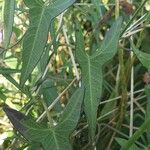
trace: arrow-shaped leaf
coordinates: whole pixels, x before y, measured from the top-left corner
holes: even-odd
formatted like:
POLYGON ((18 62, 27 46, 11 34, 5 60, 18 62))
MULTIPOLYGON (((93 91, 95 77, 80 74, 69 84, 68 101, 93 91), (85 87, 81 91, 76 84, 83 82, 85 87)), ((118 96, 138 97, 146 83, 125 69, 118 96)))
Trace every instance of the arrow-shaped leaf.
POLYGON ((63 0, 56 0, 49 3, 51 4, 46 4, 41 0, 24 0, 25 3, 28 8, 29 6, 29 20, 30 22, 29 27, 24 38, 23 42, 22 65, 21 81, 21 85, 25 85, 24 84, 35 67, 40 59, 44 50, 45 45, 47 40, 47 37, 51 20, 62 12, 72 4, 76 1, 74 0, 67 0, 61 1, 63 0))
POLYGON ((83 36, 81 32, 81 29, 77 23, 76 40, 76 55, 82 71, 82 77, 83 83, 85 87, 84 109, 86 114, 89 125, 90 132, 90 136, 92 140, 94 139, 96 127, 97 114, 97 110, 100 100, 101 93, 102 89, 102 67, 104 64, 106 62, 114 56, 117 51, 117 47, 120 33, 120 31, 122 20, 120 17, 113 25, 106 35, 106 36, 104 40, 100 49, 99 49, 91 56, 85 53, 83 36))
POLYGON ((16 129, 27 139, 31 142, 37 142, 42 144, 45 150, 55 149, 56 150, 66 150, 66 149, 70 150, 72 149, 70 144, 69 141, 69 135, 73 130, 76 126, 79 118, 80 116, 81 105, 82 105, 84 93, 84 89, 83 88, 79 88, 73 95, 70 100, 66 107, 58 125, 50 128, 44 126, 44 125, 37 123, 30 119, 27 120, 25 116, 21 113, 17 111, 10 108, 4 109, 8 117, 16 129))

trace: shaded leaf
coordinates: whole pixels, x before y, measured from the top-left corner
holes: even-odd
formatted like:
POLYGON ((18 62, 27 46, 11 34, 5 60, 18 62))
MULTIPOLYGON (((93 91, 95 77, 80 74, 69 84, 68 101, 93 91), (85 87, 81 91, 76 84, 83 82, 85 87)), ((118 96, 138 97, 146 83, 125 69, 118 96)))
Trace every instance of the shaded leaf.
POLYGON ((131 149, 131 147, 135 142, 146 130, 147 129, 149 128, 150 121, 150 117, 145 120, 145 121, 139 128, 129 139, 121 148, 121 150, 128 150, 130 147, 131 149))
POLYGON ((132 41, 130 41, 131 45, 132 48, 134 52, 138 58, 140 62, 141 62, 143 66, 147 68, 150 73, 150 54, 145 53, 137 49, 132 41))
POLYGON ((11 122, 16 130, 19 131, 24 137, 24 134, 27 129, 21 122, 22 121, 27 119, 27 117, 23 114, 22 113, 11 108, 7 106, 4 106, 3 109, 11 122))
POLYGON ((94 139, 96 129, 97 115, 97 111, 100 100, 101 93, 102 89, 102 66, 110 59, 114 56, 117 51, 117 47, 120 33, 120 30, 117 30, 121 28, 122 19, 120 17, 113 25, 109 31, 108 31, 100 49, 99 49, 92 55, 91 56, 87 54, 86 53, 84 49, 84 41, 81 29, 78 23, 77 22, 76 29, 77 27, 76 36, 76 56, 82 71, 82 78, 83 84, 85 88, 84 109, 86 114, 89 125, 90 133, 92 139, 94 139))
POLYGON ((57 0, 47 5, 42 1, 40 0, 31 0, 33 1, 28 0, 24 0, 26 6, 30 8, 29 10, 30 22, 29 28, 26 33, 23 43, 23 47, 22 60, 23 64, 22 65, 22 70, 20 82, 22 86, 23 86, 26 81, 33 70, 42 56, 47 39, 49 29, 51 21, 51 20, 62 12, 72 4, 76 1, 74 0, 65 0, 62 2, 61 0, 57 0))
MULTIPOLYGON (((127 140, 120 138, 115 138, 117 142, 120 146, 122 146, 126 144, 127 140)), ((134 144, 127 150, 139 150, 141 149, 134 144)))
MULTIPOLYGON (((57 90, 57 88, 55 84, 55 81, 51 79, 48 79, 46 80, 42 83, 40 91, 43 96, 44 99, 47 104, 48 107, 58 95, 57 90)), ((59 101, 54 107, 56 110, 61 110, 61 105, 59 101)))
MULTIPOLYGON (((146 113, 146 119, 150 118, 149 117, 150 111, 150 86, 147 85, 145 88, 145 91, 147 98, 146 113)), ((150 127, 148 127, 147 130, 146 134, 147 133, 148 142, 150 146, 150 127)))
POLYGON ((3 67, 0 67, 0 74, 9 74, 16 73, 20 73, 20 70, 16 69, 7 68, 3 67))
POLYGON ((4 16, 4 48, 8 48, 10 41, 10 40, 12 33, 13 24, 14 20, 15 6, 15 0, 5 0, 4 7, 4 14, 3 12, 4 16))

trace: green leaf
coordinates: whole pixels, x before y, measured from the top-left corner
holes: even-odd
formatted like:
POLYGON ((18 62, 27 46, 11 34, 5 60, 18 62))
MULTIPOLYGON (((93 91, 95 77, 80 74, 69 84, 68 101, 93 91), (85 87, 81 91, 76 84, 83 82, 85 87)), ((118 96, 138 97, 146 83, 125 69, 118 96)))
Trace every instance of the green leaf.
POLYGON ((9 74, 1 74, 9 81, 18 89, 23 93, 27 95, 27 96, 31 98, 31 93, 29 91, 28 87, 26 86, 22 88, 18 82, 9 74))
POLYGON ((6 101, 7 97, 2 91, 1 87, 0 89, 0 100, 6 101))
POLYGON ((85 95, 84 96, 85 92, 84 94, 84 88, 82 87, 75 91, 75 92, 70 99, 61 117, 59 124, 60 125, 55 128, 60 131, 63 127, 63 132, 64 132, 69 135, 74 128, 76 127, 78 120, 80 116, 81 104, 82 106, 83 99, 85 95))
MULTIPOLYGON (((147 98, 146 112, 146 116, 145 119, 148 119, 149 118, 150 110, 150 86, 146 85, 148 86, 145 86, 145 91, 147 98)), ((146 134, 147 133, 148 144, 150 145, 150 127, 148 127, 147 130, 146 134)))
MULTIPOLYGON (((57 88, 55 84, 55 81, 51 79, 47 79, 41 84, 41 88, 40 91, 43 96, 44 99, 47 104, 48 107, 58 95, 57 90, 57 88)), ((61 110, 61 105, 59 101, 54 107, 56 110, 61 110)))
POLYGON ((120 30, 117 30, 121 28, 122 19, 120 17, 113 25, 107 34, 101 46, 101 48, 97 50, 94 54, 90 56, 85 52, 84 47, 84 41, 83 36, 81 32, 81 28, 77 22, 76 29, 77 27, 76 36, 76 56, 82 71, 81 73, 83 84, 85 88, 84 109, 86 114, 89 125, 91 139, 94 139, 96 129, 97 115, 97 111, 100 100, 101 93, 102 89, 102 66, 110 59, 114 56, 117 51, 117 47, 120 33, 120 30))
POLYGON ((20 73, 20 70, 16 69, 12 69, 3 67, 0 67, 0 74, 9 74, 16 73, 20 73))
POLYGON ((80 116, 81 105, 82 105, 84 93, 84 88, 79 88, 73 95, 69 101, 62 115, 60 120, 57 125, 50 128, 51 127, 47 127, 44 125, 37 123, 34 121, 28 118, 20 112, 19 112, 8 107, 5 107, 4 109, 7 115, 11 122, 14 126, 16 130, 17 130, 30 142, 37 142, 42 144, 45 150, 53 149, 58 150, 64 150, 68 149, 68 150, 72 149, 70 144, 69 141, 69 136, 73 130, 76 126, 79 118, 80 116))
POLYGON ((58 15, 75 2, 75 0, 64 0, 62 3, 62 0, 57 0, 47 5, 42 2, 44 1, 38 0, 24 0, 25 3, 28 8, 29 6, 29 14, 30 20, 29 18, 30 23, 29 27, 24 38, 23 43, 22 63, 22 70, 20 82, 22 87, 30 75, 40 59, 43 53, 46 43, 49 29, 52 19, 58 15))
POLYGON ((3 14, 4 20, 4 48, 8 48, 10 41, 10 37, 11 39, 13 25, 14 21, 15 5, 15 0, 5 0, 4 5, 4 10, 3 14))
POLYGON ((150 73, 150 55, 141 51, 140 51, 137 49, 132 41, 130 41, 131 45, 132 48, 134 52, 138 58, 140 62, 141 62, 143 66, 147 68, 150 73))
POLYGON ((128 150, 130 147, 131 149, 131 147, 135 142, 146 130, 147 129, 149 128, 150 121, 150 117, 145 120, 145 121, 140 127, 133 135, 133 136, 129 138, 129 139, 121 148, 121 150, 128 150))
MULTIPOLYGON (((120 138, 115 138, 117 142, 118 142, 120 146, 122 146, 126 144, 127 140, 120 138)), ((141 149, 134 144, 127 150, 139 150, 141 149)))
POLYGON ((80 116, 81 105, 83 100, 84 93, 84 89, 83 88, 79 88, 73 95, 70 100, 65 109, 60 120, 60 121, 57 126, 50 128, 46 128, 42 127, 38 124, 34 124, 29 122, 30 123, 25 126, 28 128, 28 132, 27 130, 26 135, 31 141, 34 141, 42 143, 42 144, 45 149, 46 150, 52 149, 61 150, 71 149, 71 145, 69 143, 69 135, 73 130, 76 126, 79 118, 80 116))

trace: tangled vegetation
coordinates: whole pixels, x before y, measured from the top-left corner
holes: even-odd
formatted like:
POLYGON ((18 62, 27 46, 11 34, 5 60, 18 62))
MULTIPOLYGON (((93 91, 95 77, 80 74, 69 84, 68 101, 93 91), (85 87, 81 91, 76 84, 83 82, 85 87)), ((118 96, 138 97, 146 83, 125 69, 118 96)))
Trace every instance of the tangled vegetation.
POLYGON ((150 0, 47 0, 0 0, 0 13, 1 17, 0 28, 0 104, 0 149, 9 150, 64 150, 79 149, 84 150, 88 149, 101 150, 146 150, 150 149, 150 119, 149 115, 150 111, 150 37, 150 0))

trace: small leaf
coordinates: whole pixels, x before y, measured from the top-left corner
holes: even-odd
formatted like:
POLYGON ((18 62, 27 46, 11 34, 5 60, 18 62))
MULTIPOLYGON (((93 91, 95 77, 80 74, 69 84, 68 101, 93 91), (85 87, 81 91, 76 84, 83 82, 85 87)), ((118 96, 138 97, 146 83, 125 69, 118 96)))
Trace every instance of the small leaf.
MULTIPOLYGON (((145 88, 145 91, 147 98, 146 113, 146 117, 144 118, 148 119, 149 118, 150 110, 150 86, 147 85, 145 88)), ((150 127, 148 127, 146 132, 147 134, 148 143, 150 146, 150 127)))
POLYGON ((138 58, 140 62, 141 62, 143 66, 147 68, 150 73, 150 55, 141 51, 140 51, 137 49, 132 41, 130 41, 131 45, 132 48, 134 52, 138 58))
POLYGON ((10 37, 11 39, 13 25, 14 21, 15 5, 15 0, 5 0, 4 5, 4 13, 3 11, 4 17, 4 48, 8 48, 10 41, 10 37))
POLYGON ((84 41, 81 29, 78 23, 77 22, 76 29, 77 27, 76 36, 76 56, 82 71, 81 73, 83 84, 85 88, 84 109, 86 114, 89 125, 90 133, 91 140, 93 140, 95 136, 97 117, 97 111, 100 100, 102 88, 102 66, 110 59, 114 56, 117 51, 117 47, 119 39, 120 31, 121 26, 122 20, 120 17, 113 25, 109 31, 108 31, 100 49, 99 49, 92 55, 91 56, 85 53, 84 46, 84 41))
POLYGON ((26 81, 39 61, 43 53, 46 43, 49 29, 52 19, 58 15, 75 2, 75 0, 65 0, 62 2, 61 0, 57 0, 47 5, 42 1, 40 0, 24 0, 26 6, 30 8, 29 10, 30 22, 29 28, 27 31, 23 41, 23 45, 22 62, 22 70, 20 82, 22 87, 26 81))

